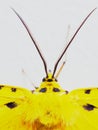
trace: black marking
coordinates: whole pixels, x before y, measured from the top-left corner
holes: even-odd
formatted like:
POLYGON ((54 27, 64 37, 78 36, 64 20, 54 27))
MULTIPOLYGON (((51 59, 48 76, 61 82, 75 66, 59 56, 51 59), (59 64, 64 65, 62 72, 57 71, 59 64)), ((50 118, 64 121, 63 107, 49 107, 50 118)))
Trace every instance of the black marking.
POLYGON ((53 91, 56 92, 60 92, 60 89, 58 88, 53 88, 53 91))
POLYGON ((16 107, 17 107, 17 103, 13 102, 9 102, 9 103, 3 105, 5 105, 9 108, 12 109, 16 107))
POLYGON ((5 85, 0 85, 0 89, 2 89, 4 86, 5 85))
POLYGON ((97 107, 91 104, 87 104, 83 106, 84 109, 90 111, 94 110, 94 108, 98 108, 97 107))
POLYGON ((47 79, 47 82, 52 82, 54 80, 52 79, 47 79))
POLYGON ((57 79, 53 78, 55 79, 48 79, 48 77, 45 78, 44 79, 43 77, 42 82, 48 81, 46 82, 51 82, 56 81, 57 83, 57 79))
POLYGON ((46 92, 47 90, 47 88, 41 88, 39 92, 46 92))
POLYGON ((65 94, 68 94, 69 93, 66 89, 65 92, 65 94))
POLYGON ((17 89, 15 88, 11 88, 12 93, 13 92, 16 92, 17 89))
POLYGON ((92 89, 89 89, 85 90, 86 95, 87 94, 90 94, 91 90, 92 89))
POLYGON ((45 82, 46 80, 46 78, 43 78, 42 81, 45 82))

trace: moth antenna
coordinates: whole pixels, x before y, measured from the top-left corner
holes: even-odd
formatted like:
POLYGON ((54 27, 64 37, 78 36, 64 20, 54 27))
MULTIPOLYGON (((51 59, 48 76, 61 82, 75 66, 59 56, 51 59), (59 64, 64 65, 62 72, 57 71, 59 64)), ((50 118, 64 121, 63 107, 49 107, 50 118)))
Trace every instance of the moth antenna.
POLYGON ((64 66, 66 62, 64 61, 60 68, 59 69, 55 77, 57 79, 64 66))
POLYGON ((19 14, 11 7, 11 8, 18 17, 24 26, 28 33, 30 37, 36 48, 43 62, 46 75, 47 76, 48 75, 47 66, 46 62, 43 55, 42 55, 41 51, 38 46, 31 33, 30 30, 27 25, 19 14))
POLYGON ((53 77, 54 77, 57 67, 60 61, 67 50, 75 37, 81 28, 87 20, 91 14, 95 11, 96 8, 92 10, 83 21, 78 28, 74 34, 71 39, 68 43, 64 50, 61 54, 57 61, 56 61, 53 72, 53 77))

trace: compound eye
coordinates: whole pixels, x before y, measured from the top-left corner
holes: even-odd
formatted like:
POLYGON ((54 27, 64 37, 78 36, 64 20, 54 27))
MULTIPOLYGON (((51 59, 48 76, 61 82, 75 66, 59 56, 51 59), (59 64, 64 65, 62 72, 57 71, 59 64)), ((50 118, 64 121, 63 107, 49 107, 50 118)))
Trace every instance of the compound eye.
POLYGON ((47 91, 47 88, 42 88, 38 91, 40 92, 44 92, 43 93, 47 91))
POLYGON ((60 92, 60 89, 58 88, 53 88, 53 91, 56 92, 60 92))
POLYGON ((44 78, 43 77, 42 82, 45 82, 46 80, 46 78, 44 78))

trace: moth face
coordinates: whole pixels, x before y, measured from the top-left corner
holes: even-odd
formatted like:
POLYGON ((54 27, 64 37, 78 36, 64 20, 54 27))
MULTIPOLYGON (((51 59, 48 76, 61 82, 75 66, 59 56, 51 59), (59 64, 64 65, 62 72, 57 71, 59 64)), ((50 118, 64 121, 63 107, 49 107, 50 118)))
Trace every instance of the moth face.
POLYGON ((34 92, 39 92, 43 93, 54 92, 52 93, 59 92, 65 92, 65 90, 63 90, 57 81, 53 76, 52 78, 52 74, 47 74, 49 75, 45 78, 43 78, 42 82, 39 88, 35 90, 37 91, 34 92))

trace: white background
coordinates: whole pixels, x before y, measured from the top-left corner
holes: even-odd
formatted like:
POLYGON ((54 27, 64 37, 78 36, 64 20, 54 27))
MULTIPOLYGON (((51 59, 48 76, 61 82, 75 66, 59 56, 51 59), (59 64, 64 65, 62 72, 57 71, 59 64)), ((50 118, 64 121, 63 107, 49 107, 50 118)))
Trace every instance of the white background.
MULTIPOLYGON (((31 89, 33 89, 31 81, 28 79, 31 79, 33 83, 38 87, 43 77, 45 76, 43 64, 41 60, 25 29, 15 14, 9 7, 13 7, 22 17, 25 21, 29 27, 34 37, 39 45, 42 52, 46 60, 48 65, 48 69, 54 70, 52 69, 58 57, 63 49, 66 45, 66 37, 67 33, 68 25, 70 25, 69 39, 75 31, 78 28, 82 21, 88 14, 91 10, 98 6, 98 0, 57 0, 0 0, 0 84, 7 84, 17 86, 25 87, 31 89), (22 73, 22 69, 25 69, 26 75, 22 73)), ((58 78, 58 80, 62 87, 68 90, 74 89, 76 88, 94 86, 92 87, 98 86, 98 8, 89 18, 76 37, 68 50, 61 63, 66 59, 66 64, 63 69, 58 78)))

